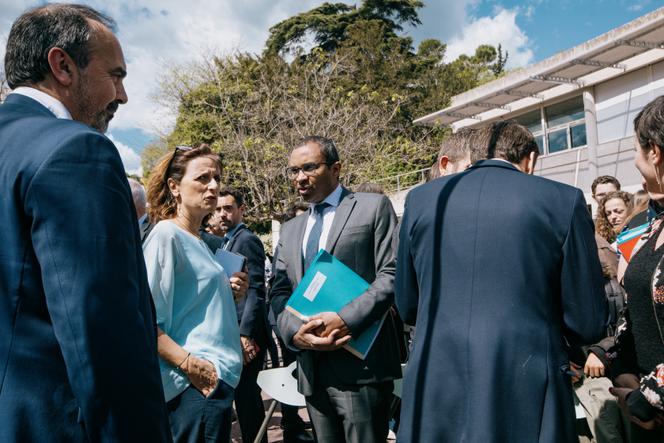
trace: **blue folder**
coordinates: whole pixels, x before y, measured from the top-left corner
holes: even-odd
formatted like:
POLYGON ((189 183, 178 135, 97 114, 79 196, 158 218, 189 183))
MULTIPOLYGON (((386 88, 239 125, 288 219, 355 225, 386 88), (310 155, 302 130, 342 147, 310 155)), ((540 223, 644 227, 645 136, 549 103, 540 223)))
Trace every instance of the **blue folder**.
MULTIPOLYGON (((301 319, 323 312, 338 312, 345 306, 366 291, 370 285, 342 262, 324 250, 321 250, 305 273, 301 281, 289 299, 286 308, 301 319)), ((385 314, 382 317, 367 328, 360 336, 354 337, 344 348, 360 359, 365 359, 378 334, 385 319, 385 314)))

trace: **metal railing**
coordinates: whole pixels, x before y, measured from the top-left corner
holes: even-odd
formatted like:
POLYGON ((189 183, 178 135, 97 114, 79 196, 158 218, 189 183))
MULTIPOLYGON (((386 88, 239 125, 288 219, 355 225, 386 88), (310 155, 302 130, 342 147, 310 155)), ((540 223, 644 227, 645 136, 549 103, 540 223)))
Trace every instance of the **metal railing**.
POLYGON ((375 180, 376 183, 381 185, 387 195, 397 193, 423 183, 427 180, 430 168, 425 168, 419 170, 407 172, 387 177, 380 178, 375 180))

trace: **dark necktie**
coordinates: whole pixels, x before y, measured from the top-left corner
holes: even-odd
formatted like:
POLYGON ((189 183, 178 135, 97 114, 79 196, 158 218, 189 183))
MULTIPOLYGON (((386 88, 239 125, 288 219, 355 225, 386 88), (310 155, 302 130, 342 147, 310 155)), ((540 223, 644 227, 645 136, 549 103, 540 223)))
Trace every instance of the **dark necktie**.
POLYGON ((226 250, 226 248, 229 242, 229 238, 226 236, 225 236, 221 238, 220 250, 221 249, 226 250))
POLYGON ((329 203, 324 202, 315 205, 312 209, 315 219, 314 224, 309 234, 305 250, 304 265, 304 270, 308 269, 314 259, 319 251, 319 243, 323 228, 323 212, 326 207, 330 206, 329 203))

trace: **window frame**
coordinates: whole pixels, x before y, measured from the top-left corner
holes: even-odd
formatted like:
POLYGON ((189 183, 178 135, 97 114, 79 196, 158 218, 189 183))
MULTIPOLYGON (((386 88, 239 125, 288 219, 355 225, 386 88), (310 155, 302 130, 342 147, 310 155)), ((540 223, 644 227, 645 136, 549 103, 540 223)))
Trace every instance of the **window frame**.
MULTIPOLYGON (((574 150, 585 147, 587 147, 587 137, 586 140, 586 144, 575 147, 572 146, 572 141, 571 128, 578 126, 585 123, 585 111, 583 117, 575 120, 549 127, 546 114, 546 109, 551 106, 570 100, 575 100, 578 96, 573 96, 560 101, 538 106, 537 109, 540 113, 541 125, 541 129, 532 133, 535 138, 542 136, 542 142, 543 146, 539 146, 542 151, 540 155, 545 156, 555 155, 574 150), (551 153, 549 150, 549 144, 548 137, 549 133, 560 130, 561 129, 566 129, 566 148, 562 150, 551 153)), ((518 118, 526 115, 534 111, 534 109, 514 117, 514 119, 518 120, 518 118)))

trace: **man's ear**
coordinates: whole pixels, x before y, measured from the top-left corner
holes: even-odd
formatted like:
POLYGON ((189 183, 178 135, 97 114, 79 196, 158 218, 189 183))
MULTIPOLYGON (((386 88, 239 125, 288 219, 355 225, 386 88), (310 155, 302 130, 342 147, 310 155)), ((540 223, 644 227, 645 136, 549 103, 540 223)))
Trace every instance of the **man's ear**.
POLYGON ((515 165, 520 171, 527 174, 532 175, 534 174, 536 161, 539 154, 533 151, 527 156, 523 158, 519 163, 515 165))
POLYGON ((652 163, 657 166, 661 165, 664 159, 662 153, 662 148, 658 145, 652 142, 650 151, 648 155, 652 163))
POLYGON ((538 153, 534 151, 531 151, 528 157, 528 163, 526 167, 526 171, 523 171, 530 175, 533 175, 535 171, 535 168, 538 157, 538 153))
POLYGON ((340 174, 341 167, 341 163, 337 161, 338 162, 333 163, 330 167, 332 169, 333 173, 337 179, 339 178, 340 174))
POLYGON ((445 155, 441 156, 438 162, 438 166, 440 175, 441 176, 445 175, 449 161, 449 157, 445 155))
POLYGON ((65 51, 60 48, 54 47, 49 50, 47 58, 51 73, 56 82, 63 86, 69 86, 73 83, 74 77, 78 71, 78 69, 73 60, 65 51))

